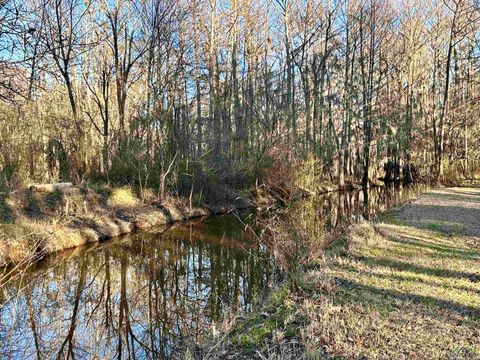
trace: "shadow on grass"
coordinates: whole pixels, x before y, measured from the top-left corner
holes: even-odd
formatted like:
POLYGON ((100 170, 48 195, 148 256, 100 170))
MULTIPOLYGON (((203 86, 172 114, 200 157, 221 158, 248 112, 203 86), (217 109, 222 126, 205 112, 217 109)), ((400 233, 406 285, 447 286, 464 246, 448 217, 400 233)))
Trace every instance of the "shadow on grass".
MULTIPOLYGON (((480 282, 480 273, 453 270, 448 268, 418 265, 412 261, 360 255, 352 255, 351 259, 368 266, 369 270, 361 270, 352 264, 340 264, 339 268, 353 274, 355 280, 367 274, 373 278, 402 282, 417 283, 420 288, 423 284, 447 290, 471 292, 473 297, 480 293, 475 284, 480 282), (471 282, 472 287, 451 285, 447 283, 442 284, 442 279, 466 280, 471 282), (375 269, 381 267, 391 270, 387 273, 377 272, 375 269), (423 276, 436 277, 438 281, 429 281, 420 277, 423 276), (399 272, 409 273, 405 276, 399 272)), ((345 301, 352 301, 358 303, 370 304, 380 311, 384 310, 391 311, 401 305, 425 305, 427 309, 436 311, 442 309, 463 316, 469 316, 471 321, 480 324, 480 307, 459 304, 455 302, 427 295, 420 295, 408 292, 388 288, 384 289, 371 285, 366 285, 351 279, 340 276, 336 278, 338 283, 347 294, 345 301)), ((426 241, 408 238, 395 238, 387 236, 388 240, 394 242, 398 248, 413 247, 420 247, 419 255, 433 257, 437 254, 443 256, 448 256, 458 259, 471 259, 471 256, 480 256, 480 252, 474 250, 470 251, 453 246, 430 243, 426 241), (422 249, 434 250, 434 253, 421 253, 422 249)), ((416 310, 423 311, 421 308, 415 307, 416 310)))
POLYGON ((424 229, 476 237, 480 237, 480 209, 456 206, 423 205, 415 204, 409 204, 399 215, 399 220, 406 223, 410 226, 424 230, 424 229))
POLYGON ((388 239, 389 241, 400 244, 406 247, 413 248, 419 247, 420 248, 431 250, 435 252, 434 256, 441 257, 448 257, 460 259, 467 259, 480 260, 480 251, 472 249, 471 250, 453 246, 437 244, 411 237, 404 236, 400 239, 389 235, 388 239))
POLYGON ((442 193, 429 193, 424 196, 435 199, 438 199, 442 201, 446 200, 462 202, 469 202, 480 203, 480 196, 479 194, 463 192, 459 192, 455 191, 456 192, 442 193))
POLYGON ((379 266, 387 267, 399 271, 404 271, 428 275, 430 276, 443 277, 458 279, 466 279, 475 282, 480 282, 480 274, 467 272, 458 271, 442 268, 426 267, 407 262, 397 261, 389 259, 364 256, 352 256, 352 258, 360 262, 362 262, 372 267, 379 266))
MULTIPOLYGON (((400 305, 405 305, 426 306, 428 309, 436 311, 439 309, 446 310, 457 315, 470 317, 473 322, 480 323, 480 311, 478 307, 461 305, 454 302, 429 296, 413 294, 391 289, 384 289, 369 285, 365 285, 351 280, 337 278, 337 282, 346 292, 345 296, 342 296, 343 301, 361 303, 366 303, 365 299, 369 299, 368 303, 378 308, 380 306, 392 310, 396 308, 400 305)), ((417 306, 411 310, 421 310, 417 306)))
POLYGON ((477 197, 480 199, 480 192, 473 192, 457 191, 455 189, 454 193, 460 195, 472 196, 477 197))
MULTIPOLYGON (((405 281, 418 283, 424 284, 429 286, 433 286, 446 288, 458 291, 472 292, 480 295, 480 289, 475 289, 467 286, 449 285, 442 285, 434 281, 430 281, 420 277, 422 275, 416 274, 405 275, 397 274, 385 274, 377 272, 372 271, 368 274, 376 278, 388 280, 405 281)), ((353 266, 343 266, 343 268, 355 273, 362 275, 362 271, 358 269, 353 266)))

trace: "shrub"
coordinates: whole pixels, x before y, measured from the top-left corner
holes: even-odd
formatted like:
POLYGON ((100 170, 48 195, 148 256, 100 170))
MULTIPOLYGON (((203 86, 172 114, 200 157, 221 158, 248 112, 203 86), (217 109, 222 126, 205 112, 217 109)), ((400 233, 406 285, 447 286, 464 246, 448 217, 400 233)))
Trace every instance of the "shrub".
POLYGON ((6 192, 14 190, 19 189, 27 184, 29 178, 25 174, 21 172, 19 167, 17 163, 7 162, 0 170, 0 192, 6 192))

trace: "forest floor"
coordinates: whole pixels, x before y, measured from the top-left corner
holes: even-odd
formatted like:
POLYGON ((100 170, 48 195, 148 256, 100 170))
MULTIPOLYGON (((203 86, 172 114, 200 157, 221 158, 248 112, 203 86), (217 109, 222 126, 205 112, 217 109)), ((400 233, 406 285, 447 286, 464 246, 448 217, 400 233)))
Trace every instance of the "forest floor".
POLYGON ((231 340, 218 346, 213 357, 232 358, 285 359, 289 358, 334 359, 480 359, 480 188, 443 188, 429 191, 416 200, 400 208, 390 210, 374 222, 354 225, 349 233, 310 263, 298 277, 299 289, 293 291, 285 286, 274 292, 259 312, 233 327, 229 334, 231 340))

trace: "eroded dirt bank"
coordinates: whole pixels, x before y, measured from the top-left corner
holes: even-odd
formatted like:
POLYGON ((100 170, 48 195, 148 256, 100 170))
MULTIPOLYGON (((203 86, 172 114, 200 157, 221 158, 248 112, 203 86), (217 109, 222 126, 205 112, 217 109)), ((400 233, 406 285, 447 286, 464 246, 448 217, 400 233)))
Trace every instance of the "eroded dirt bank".
POLYGON ((253 207, 253 203, 248 198, 233 194, 226 196, 223 202, 213 205, 194 206, 187 200, 179 198, 169 198, 159 202, 154 195, 148 197, 142 202, 127 188, 113 189, 103 188, 94 190, 87 187, 72 186, 69 182, 49 185, 35 186, 10 193, 0 194, 0 266, 27 263, 43 255, 92 242, 96 242, 129 233, 137 229, 144 229, 155 226, 193 218, 225 213, 234 210, 248 209, 253 207))

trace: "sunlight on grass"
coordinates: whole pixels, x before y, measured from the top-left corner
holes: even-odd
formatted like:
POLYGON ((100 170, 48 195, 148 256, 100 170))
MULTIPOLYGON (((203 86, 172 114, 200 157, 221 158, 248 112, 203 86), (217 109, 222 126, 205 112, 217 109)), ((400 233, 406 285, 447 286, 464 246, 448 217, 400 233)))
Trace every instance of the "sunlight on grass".
POLYGON ((135 196, 130 188, 124 187, 122 188, 117 188, 113 189, 108 199, 108 205, 111 206, 132 207, 138 205, 139 201, 135 196))
POLYGON ((306 276, 308 282, 315 284, 321 295, 317 300, 308 302, 310 323, 304 335, 313 355, 321 348, 333 355, 348 358, 364 358, 389 357, 403 353, 406 358, 451 358, 466 359, 480 351, 480 273, 478 264, 480 250, 468 246, 467 238, 449 236, 431 229, 420 230, 389 219, 384 223, 360 225, 350 236, 347 255, 332 255, 324 261, 327 269, 310 271, 306 276))

